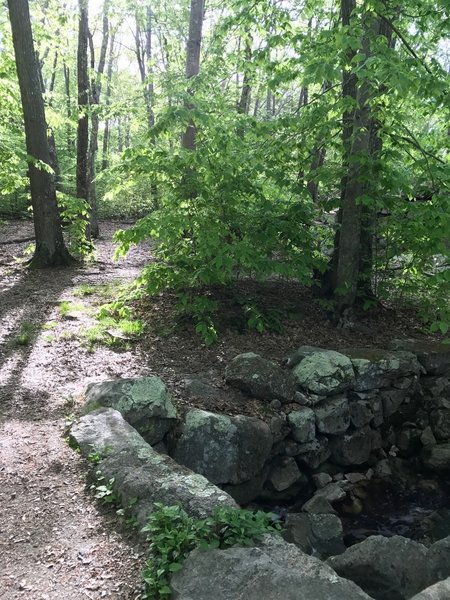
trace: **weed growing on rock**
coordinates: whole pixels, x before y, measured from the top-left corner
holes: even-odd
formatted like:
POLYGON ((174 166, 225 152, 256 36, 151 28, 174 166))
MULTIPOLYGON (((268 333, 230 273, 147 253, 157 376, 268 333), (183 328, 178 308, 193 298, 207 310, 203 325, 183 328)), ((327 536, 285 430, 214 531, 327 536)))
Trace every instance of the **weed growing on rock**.
POLYGON ((192 550, 198 547, 204 549, 225 548, 237 545, 251 546, 265 533, 277 531, 278 527, 273 520, 273 515, 259 511, 255 512, 231 507, 218 507, 209 518, 197 520, 191 517, 179 506, 164 506, 156 503, 157 510, 149 516, 148 522, 142 531, 147 534, 147 539, 150 543, 150 554, 143 573, 147 596, 149 600, 167 599, 171 596, 170 575, 182 569, 184 560, 192 550))

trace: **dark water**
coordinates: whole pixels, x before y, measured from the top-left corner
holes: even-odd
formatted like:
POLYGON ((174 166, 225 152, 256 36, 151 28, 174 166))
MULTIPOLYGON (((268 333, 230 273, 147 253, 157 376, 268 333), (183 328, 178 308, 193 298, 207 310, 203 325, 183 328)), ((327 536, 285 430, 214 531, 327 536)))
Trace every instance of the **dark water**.
MULTIPOLYGON (((443 514, 448 511, 447 522, 442 527, 450 526, 450 485, 448 481, 424 480, 419 480, 413 484, 407 486, 379 481, 370 482, 364 490, 366 496, 362 501, 362 511, 358 514, 349 514, 345 512, 349 507, 344 504, 338 509, 343 522, 344 534, 344 542, 348 546, 361 541, 371 535, 379 535, 388 536, 399 535, 413 539, 420 540, 429 537, 434 537, 431 530, 435 525, 434 518, 426 518, 438 511, 444 509, 443 514)), ((450 535, 450 530, 447 534, 444 530, 443 535, 450 535)))

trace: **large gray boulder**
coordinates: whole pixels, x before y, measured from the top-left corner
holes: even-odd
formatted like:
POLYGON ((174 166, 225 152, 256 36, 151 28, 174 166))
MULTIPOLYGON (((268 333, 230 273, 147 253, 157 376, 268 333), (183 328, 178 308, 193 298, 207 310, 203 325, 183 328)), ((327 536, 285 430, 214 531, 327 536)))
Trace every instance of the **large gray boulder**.
POLYGON ((308 355, 293 369, 293 373, 299 385, 303 388, 310 392, 324 396, 333 395, 346 390, 350 388, 354 381, 354 370, 351 362, 349 358, 337 352, 329 350, 324 352, 322 351, 312 353, 308 355))
POLYGON ((326 562, 341 576, 353 581, 376 600, 407 600, 413 595, 422 590, 429 584, 429 578, 427 570, 427 548, 422 544, 400 536, 388 538, 381 536, 373 536, 349 548, 342 554, 331 558, 326 562))
POLYGON ((276 399, 287 404, 292 401, 295 391, 295 384, 290 372, 284 370, 274 363, 254 353, 250 352, 236 356, 227 367, 225 373, 226 382, 231 385, 257 398, 270 401, 276 399))
POLYGON ((390 351, 374 349, 360 348, 347 349, 342 350, 351 360, 356 376, 353 386, 353 390, 360 391, 389 387, 394 381, 407 376, 418 375, 422 370, 421 366, 414 354, 410 352, 400 351, 390 351))
POLYGON ((96 466, 96 470, 103 482, 113 481, 113 489, 120 499, 122 506, 129 509, 136 518, 140 526, 145 525, 148 517, 154 509, 154 503, 161 503, 167 505, 181 505, 187 513, 198 518, 203 518, 211 513, 216 505, 236 505, 233 499, 202 476, 178 464, 169 457, 156 452, 131 425, 126 422, 117 410, 102 408, 82 417, 72 425, 70 432, 70 440, 73 445, 77 446, 84 457, 94 454, 101 461, 96 466))
POLYGON ((161 441, 166 433, 175 425, 177 414, 170 394, 164 382, 158 377, 144 377, 136 379, 121 379, 111 380, 90 384, 86 389, 83 413, 86 414, 101 407, 111 408, 119 411, 132 426, 137 429, 147 442, 152 445, 161 441))
POLYGON ((295 546, 270 536, 265 544, 260 547, 241 548, 237 547, 224 550, 213 550, 205 552, 194 550, 185 562, 183 569, 171 578, 172 600, 367 600, 371 599, 353 583, 337 576, 335 572, 319 560, 305 554, 295 546))
POLYGON ((262 468, 270 453, 273 441, 269 426, 258 418, 242 416, 231 417, 217 414, 197 409, 192 409, 187 413, 185 421, 181 429, 181 435, 177 441, 173 455, 176 461, 201 474, 208 478, 211 482, 221 484, 238 484, 252 479, 262 468))
POLYGON ((283 534, 284 539, 289 542, 293 543, 306 553, 323 559, 333 555, 337 555, 345 551, 345 547, 343 541, 343 530, 341 520, 335 514, 311 513, 303 512, 305 513, 289 514, 287 517, 283 534))
POLYGON ((450 600, 450 577, 433 585, 427 588, 409 600, 450 600))

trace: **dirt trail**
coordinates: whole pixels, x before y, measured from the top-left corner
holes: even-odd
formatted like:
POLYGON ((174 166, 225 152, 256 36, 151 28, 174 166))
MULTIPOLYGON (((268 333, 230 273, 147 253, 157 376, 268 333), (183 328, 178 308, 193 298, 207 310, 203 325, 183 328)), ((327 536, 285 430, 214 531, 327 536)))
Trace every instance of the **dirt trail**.
MULTIPOLYGON (((81 321, 64 319, 59 308, 62 299, 72 299, 74 290, 82 284, 104 284, 119 280, 127 281, 135 277, 148 259, 148 250, 131 252, 126 261, 113 264, 111 234, 120 225, 104 223, 97 253, 97 262, 90 266, 27 273, 12 257, 21 253, 27 244, 1 244, 0 252, 0 599, 5 600, 21 599, 34 600, 79 600, 103 598, 138 599, 142 590, 140 577, 143 561, 142 549, 135 537, 120 524, 120 518, 99 508, 86 488, 85 467, 78 455, 69 448, 63 438, 65 421, 76 405, 76 398, 90 381, 111 377, 144 374, 148 371, 134 352, 115 352, 104 347, 89 353, 71 333, 93 317, 80 316, 81 321), (26 344, 20 345, 19 336, 25 332, 26 344)), ((1 241, 26 238, 31 232, 29 223, 0 224, 1 241)))

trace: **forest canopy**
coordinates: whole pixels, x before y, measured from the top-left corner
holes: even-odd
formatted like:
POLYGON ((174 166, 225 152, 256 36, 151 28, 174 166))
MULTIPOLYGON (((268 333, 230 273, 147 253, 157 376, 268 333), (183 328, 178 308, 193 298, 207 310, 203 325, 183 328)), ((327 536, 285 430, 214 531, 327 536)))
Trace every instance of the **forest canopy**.
MULTIPOLYGON (((217 338, 214 316, 219 307, 214 290, 231 286, 236 280, 294 279, 317 290, 339 324, 344 316, 353 318, 355 307, 369 308, 384 300, 413 303, 433 330, 446 334, 450 326, 450 10, 447 0, 414 0, 405 4, 386 0, 223 0, 157 0, 146 2, 134 0, 12 0, 0 3, 0 218, 34 217, 36 236, 34 266, 65 264, 71 261, 57 232, 61 222, 73 256, 82 257, 92 252, 104 218, 128 218, 135 224, 116 234, 119 256, 148 238, 153 245, 155 258, 144 270, 137 284, 141 293, 159 294, 169 290, 176 295, 179 311, 190 314, 205 342, 217 338), (41 145, 30 145, 38 120, 47 132, 41 145), (43 102, 42 114, 26 117, 37 105, 33 84, 43 102), (25 82, 21 63, 37 76, 25 82), (32 38, 27 36, 26 22, 31 25, 32 38), (56 216, 45 220, 52 206, 56 216)), ((248 324, 261 331, 274 321, 254 307, 248 313, 248 324)))

